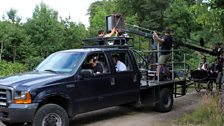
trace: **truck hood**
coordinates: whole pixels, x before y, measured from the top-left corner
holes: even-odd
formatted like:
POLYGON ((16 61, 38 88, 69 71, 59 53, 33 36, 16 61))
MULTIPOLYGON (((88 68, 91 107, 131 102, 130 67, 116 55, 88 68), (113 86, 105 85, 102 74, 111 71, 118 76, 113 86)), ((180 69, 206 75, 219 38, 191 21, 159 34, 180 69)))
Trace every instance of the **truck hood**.
POLYGON ((8 86, 16 88, 16 87, 21 86, 29 87, 33 85, 42 84, 40 85, 46 84, 52 82, 54 82, 61 79, 68 77, 68 75, 60 74, 56 74, 48 72, 28 72, 30 73, 18 74, 6 77, 4 77, 0 78, 0 85, 8 86))

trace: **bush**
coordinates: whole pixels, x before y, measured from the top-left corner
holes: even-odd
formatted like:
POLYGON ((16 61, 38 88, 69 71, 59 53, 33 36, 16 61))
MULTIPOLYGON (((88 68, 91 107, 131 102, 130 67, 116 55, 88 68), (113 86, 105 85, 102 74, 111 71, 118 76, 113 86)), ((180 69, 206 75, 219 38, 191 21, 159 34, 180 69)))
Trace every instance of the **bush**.
POLYGON ((26 65, 19 63, 13 63, 2 60, 0 60, 0 76, 4 76, 11 75, 11 74, 24 72, 28 70, 26 65))
POLYGON ((40 57, 29 57, 28 60, 27 58, 25 62, 29 70, 33 70, 40 62, 44 60, 44 58, 40 57))

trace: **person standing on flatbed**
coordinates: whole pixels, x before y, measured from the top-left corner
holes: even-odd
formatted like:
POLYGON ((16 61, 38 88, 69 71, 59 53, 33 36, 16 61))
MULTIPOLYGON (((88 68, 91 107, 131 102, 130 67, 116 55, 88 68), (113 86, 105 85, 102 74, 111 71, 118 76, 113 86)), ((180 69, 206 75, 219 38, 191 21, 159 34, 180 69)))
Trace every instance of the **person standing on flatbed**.
POLYGON ((161 38, 160 38, 155 31, 153 34, 153 38, 158 42, 161 47, 160 52, 161 50, 160 55, 158 60, 158 64, 156 74, 157 77, 161 75, 160 74, 161 69, 166 70, 165 68, 165 64, 166 64, 170 56, 172 46, 172 42, 173 40, 171 34, 171 29, 167 28, 165 30, 165 35, 161 38))
MULTIPOLYGON (((115 33, 116 29, 117 28, 113 28, 110 33, 106 34, 105 34, 104 30, 99 30, 98 33, 98 37, 101 38, 105 38, 110 37, 115 33)), ((97 42, 99 42, 99 45, 105 45, 105 40, 101 40, 97 42)))

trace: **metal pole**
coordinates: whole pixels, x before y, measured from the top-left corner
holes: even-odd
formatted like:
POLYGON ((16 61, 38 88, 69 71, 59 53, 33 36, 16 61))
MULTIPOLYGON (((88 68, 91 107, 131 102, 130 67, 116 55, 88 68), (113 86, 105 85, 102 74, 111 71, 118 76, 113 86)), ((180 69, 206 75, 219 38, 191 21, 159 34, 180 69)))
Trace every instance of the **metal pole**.
POLYGON ((174 80, 174 51, 172 47, 172 56, 171 60, 173 61, 171 61, 172 67, 172 80, 174 80))
MULTIPOLYGON (((221 83, 220 81, 221 85, 221 108, 223 112, 224 110, 224 72, 222 72, 221 81, 220 79, 221 83)), ((222 70, 223 71, 224 70, 223 65, 224 63, 221 64, 222 70)))
POLYGON ((184 53, 184 68, 185 74, 187 72, 186 69, 186 55, 184 53))
MULTIPOLYGON (((159 63, 159 57, 160 53, 159 42, 157 44, 157 58, 158 56, 157 63, 157 70, 160 64, 159 63)), ((160 79, 160 78, 161 77, 157 76, 157 81, 161 80, 160 79)), ((160 68, 158 72, 159 72, 159 74, 160 76, 160 68)), ((156 72, 157 72, 157 71, 156 70, 156 72)))
MULTIPOLYGON (((224 111, 224 96, 223 83, 221 86, 221 107, 223 113, 224 111)), ((223 80, 223 77, 222 78, 223 80)))

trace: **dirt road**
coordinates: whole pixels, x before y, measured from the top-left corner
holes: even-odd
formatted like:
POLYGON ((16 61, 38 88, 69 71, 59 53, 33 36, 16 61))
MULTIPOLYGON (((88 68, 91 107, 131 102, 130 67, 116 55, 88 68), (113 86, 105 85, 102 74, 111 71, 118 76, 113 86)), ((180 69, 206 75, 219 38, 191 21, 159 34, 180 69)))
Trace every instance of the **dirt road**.
MULTIPOLYGON (((167 113, 163 113, 155 112, 152 108, 146 107, 113 107, 88 113, 82 114, 78 116, 75 117, 73 121, 70 122, 70 126, 156 126, 169 123, 173 120, 175 120, 182 116, 186 113, 189 113, 195 110, 197 107, 201 98, 201 95, 196 93, 189 93, 183 97, 175 99, 174 104, 172 111, 167 113)), ((1 123, 0 121, 0 126, 5 126, 1 123)))
POLYGON ((140 107, 142 108, 134 107, 113 107, 106 109, 101 110, 80 115, 74 118, 73 122, 72 120, 70 126, 81 126, 79 125, 86 126, 156 126, 169 123, 173 120, 175 120, 182 116, 186 113, 189 113, 195 110, 197 107, 201 98, 201 95, 196 93, 190 93, 183 97, 175 99, 174 104, 172 111, 167 113, 163 113, 155 112, 152 108, 146 107, 140 107))

